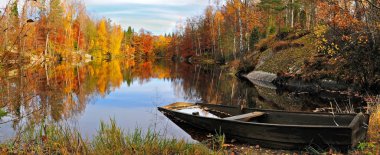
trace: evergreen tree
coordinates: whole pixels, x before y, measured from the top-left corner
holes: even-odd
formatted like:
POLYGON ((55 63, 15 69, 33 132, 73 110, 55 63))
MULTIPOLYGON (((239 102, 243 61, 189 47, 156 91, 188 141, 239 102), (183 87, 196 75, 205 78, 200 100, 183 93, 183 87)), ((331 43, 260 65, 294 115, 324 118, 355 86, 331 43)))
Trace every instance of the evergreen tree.
POLYGON ((258 28, 256 26, 252 31, 250 37, 250 46, 253 47, 254 47, 257 42, 258 44, 258 42, 260 39, 260 33, 258 28))
POLYGON ((125 45, 132 45, 133 43, 133 37, 134 33, 132 28, 130 27, 132 26, 129 26, 127 31, 124 32, 124 37, 125 45))
POLYGON ((11 5, 11 13, 10 13, 12 26, 16 28, 20 27, 19 26, 19 19, 18 4, 18 0, 14 1, 11 5))

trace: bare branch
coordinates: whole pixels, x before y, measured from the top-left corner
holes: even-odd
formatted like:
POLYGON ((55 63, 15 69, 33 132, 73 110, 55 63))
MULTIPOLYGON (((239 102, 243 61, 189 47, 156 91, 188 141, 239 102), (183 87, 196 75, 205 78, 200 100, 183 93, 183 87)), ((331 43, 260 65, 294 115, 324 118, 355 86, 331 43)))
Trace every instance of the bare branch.
POLYGON ((0 19, 1 22, 3 18, 4 18, 8 8, 11 2, 11 0, 9 0, 4 9, 4 11, 0 19))
POLYGON ((366 0, 369 4, 375 8, 380 10, 380 6, 378 6, 369 0, 366 0))

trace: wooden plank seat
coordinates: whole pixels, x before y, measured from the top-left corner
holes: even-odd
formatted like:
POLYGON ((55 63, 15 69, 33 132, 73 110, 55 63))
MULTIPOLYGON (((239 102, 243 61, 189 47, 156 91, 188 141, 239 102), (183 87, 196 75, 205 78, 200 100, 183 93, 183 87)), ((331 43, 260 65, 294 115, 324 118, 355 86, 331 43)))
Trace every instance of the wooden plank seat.
POLYGON ((248 113, 240 115, 233 116, 224 118, 222 119, 229 120, 233 120, 246 121, 246 122, 251 120, 253 118, 259 117, 265 114, 265 112, 250 112, 252 113, 248 113))

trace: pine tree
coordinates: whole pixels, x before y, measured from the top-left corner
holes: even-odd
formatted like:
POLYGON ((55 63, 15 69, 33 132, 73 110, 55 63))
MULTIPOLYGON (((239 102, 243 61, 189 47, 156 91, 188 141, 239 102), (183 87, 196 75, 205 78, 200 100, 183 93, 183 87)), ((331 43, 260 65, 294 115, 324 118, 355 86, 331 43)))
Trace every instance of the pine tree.
POLYGON ((260 39, 260 33, 258 28, 256 26, 252 31, 250 37, 250 46, 253 47, 254 47, 257 42, 258 44, 258 42, 260 39))

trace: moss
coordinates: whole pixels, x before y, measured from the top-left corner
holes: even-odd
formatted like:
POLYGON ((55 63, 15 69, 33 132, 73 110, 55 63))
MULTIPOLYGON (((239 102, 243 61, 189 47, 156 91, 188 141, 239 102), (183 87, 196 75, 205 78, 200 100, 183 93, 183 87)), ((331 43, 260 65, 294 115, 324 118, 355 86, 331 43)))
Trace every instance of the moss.
POLYGON ((304 61, 309 59, 311 57, 317 53, 316 47, 315 47, 313 43, 313 39, 311 35, 307 35, 303 37, 293 41, 294 44, 301 44, 305 46, 301 47, 294 47, 278 51, 278 52, 273 53, 273 52, 270 48, 265 51, 261 53, 260 57, 263 58, 267 57, 263 64, 260 65, 255 69, 258 70, 275 73, 283 72, 287 72, 292 71, 288 69, 291 68, 295 68, 300 69, 303 65, 304 61))
POLYGON ((6 113, 8 112, 3 111, 5 110, 0 109, 0 119, 8 114, 6 113))

